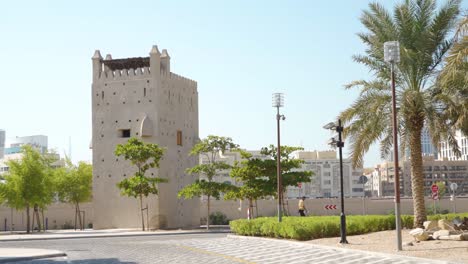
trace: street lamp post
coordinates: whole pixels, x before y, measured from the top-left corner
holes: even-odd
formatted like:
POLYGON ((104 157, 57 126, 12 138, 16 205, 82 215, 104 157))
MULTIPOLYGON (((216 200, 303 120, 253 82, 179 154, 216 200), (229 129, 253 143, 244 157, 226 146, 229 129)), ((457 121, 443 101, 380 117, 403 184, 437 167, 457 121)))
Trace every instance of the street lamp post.
POLYGON ((335 147, 339 148, 340 173, 340 189, 341 203, 340 226, 340 233, 341 237, 340 244, 348 244, 346 237, 346 218, 344 210, 344 198, 343 175, 343 166, 342 149, 344 146, 344 142, 342 141, 342 137, 343 127, 341 123, 341 119, 339 119, 337 125, 333 122, 328 124, 323 127, 326 129, 333 130, 338 132, 338 142, 334 137, 330 140, 329 144, 335 147))
POLYGON ((395 209, 396 221, 397 243, 397 250, 400 251, 402 250, 401 223, 400 208, 400 188, 399 183, 398 146, 397 129, 396 100, 395 83, 395 79, 394 64, 400 62, 400 56, 399 41, 389 41, 384 43, 384 61, 391 64, 391 79, 392 101, 392 113, 393 135, 393 145, 394 149, 393 153, 394 157, 394 168, 395 178, 394 182, 395 196, 395 209))
POLYGON ((284 115, 280 115, 279 108, 284 106, 284 95, 281 93, 274 93, 272 97, 272 106, 277 108, 277 113, 276 117, 277 123, 277 181, 278 203, 278 222, 282 222, 282 185, 281 172, 280 141, 280 120, 285 120, 285 116, 284 115))

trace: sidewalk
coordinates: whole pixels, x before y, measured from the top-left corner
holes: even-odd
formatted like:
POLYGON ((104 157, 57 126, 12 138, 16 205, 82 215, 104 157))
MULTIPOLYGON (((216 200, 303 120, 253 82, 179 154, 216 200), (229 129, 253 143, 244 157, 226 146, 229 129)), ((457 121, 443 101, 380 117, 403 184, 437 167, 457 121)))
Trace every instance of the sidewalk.
POLYGON ((4 263, 56 257, 66 257, 66 253, 56 250, 50 250, 30 248, 1 248, 2 242, 11 241, 23 241, 40 240, 63 239, 92 238, 143 236, 174 235, 188 234, 217 233, 230 233, 228 226, 214 226, 209 230, 204 229, 182 230, 166 230, 144 231, 137 229, 113 229, 95 230, 91 229, 81 230, 49 230, 45 232, 36 232, 28 234, 25 232, 0 232, 0 263, 4 263))

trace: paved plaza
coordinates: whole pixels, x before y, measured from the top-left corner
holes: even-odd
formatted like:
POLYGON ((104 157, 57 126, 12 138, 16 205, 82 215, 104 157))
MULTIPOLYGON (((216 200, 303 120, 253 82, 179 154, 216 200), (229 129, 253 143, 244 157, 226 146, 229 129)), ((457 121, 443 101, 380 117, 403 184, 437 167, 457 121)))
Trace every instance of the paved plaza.
POLYGON ((349 264, 354 263, 376 263, 380 264, 391 263, 409 264, 434 263, 450 263, 441 261, 435 261, 427 259, 420 259, 330 247, 326 247, 291 241, 257 238, 246 238, 219 233, 193 234, 180 234, 169 235, 122 237, 88 238, 58 239, 22 241, 6 241, 0 242, 0 248, 38 248, 63 251, 68 257, 62 257, 14 262, 19 263, 53 264, 60 263, 82 264, 89 263, 123 264, 150 263, 267 263, 273 264, 286 263, 290 264, 305 263, 349 264))

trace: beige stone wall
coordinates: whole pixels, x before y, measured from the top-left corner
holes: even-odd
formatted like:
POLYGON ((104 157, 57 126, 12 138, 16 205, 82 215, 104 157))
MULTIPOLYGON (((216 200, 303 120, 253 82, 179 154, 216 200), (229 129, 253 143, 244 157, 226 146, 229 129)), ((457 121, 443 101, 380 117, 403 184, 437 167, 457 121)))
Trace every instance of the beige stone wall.
MULTIPOLYGON (((47 219, 48 225, 48 229, 62 229, 64 224, 74 225, 75 209, 74 205, 69 204, 57 203, 49 206, 47 210, 44 211, 44 219, 47 219)), ((18 211, 4 206, 0 206, 0 231, 9 231, 13 230, 18 231, 26 230, 26 211, 24 210, 18 211), (13 226, 11 225, 13 222, 13 226)), ((85 219, 85 227, 87 227, 89 223, 93 223, 93 208, 91 203, 84 203, 80 205, 80 210, 85 211, 84 215, 85 219)), ((32 216, 32 208, 31 210, 31 218, 32 216)))
MULTIPOLYGON (((369 215, 378 214, 387 214, 391 211, 394 211, 394 203, 392 198, 386 199, 373 199, 367 198, 363 200, 362 198, 345 198, 345 215, 359 215, 364 213, 369 215)), ((310 215, 340 215, 340 199, 326 199, 305 199, 305 205, 310 215), (337 210, 326 210, 325 205, 336 205, 337 210)), ((219 211, 226 214, 227 218, 231 220, 247 217, 247 211, 248 203, 245 201, 242 202, 241 211, 239 201, 216 201, 210 201, 211 207, 211 212, 219 211)), ((276 216, 277 200, 258 200, 258 215, 263 216, 276 216)), ((412 199, 401 199, 400 205, 402 214, 413 215, 413 208, 412 199)), ((460 197, 455 199, 456 207, 456 212, 468 212, 468 197, 460 197)), ((298 200, 294 199, 287 200, 290 215, 299 216, 297 206, 298 200)), ((453 202, 447 198, 437 202, 442 210, 446 209, 453 213, 453 202)), ((200 211, 201 217, 205 217, 207 208, 205 200, 201 205, 200 211)), ((426 207, 431 207, 434 200, 426 199, 426 207)), ((254 213, 256 212, 256 208, 254 208, 254 213)))
POLYGON ((147 176, 157 176, 168 179, 169 183, 159 184, 159 195, 144 199, 143 206, 149 208, 149 225, 151 229, 186 227, 199 225, 199 199, 185 201, 177 199, 177 192, 186 185, 194 181, 195 177, 185 175, 185 169, 194 166, 198 161, 198 157, 189 157, 189 152, 198 138, 198 95, 196 82, 170 72, 170 57, 164 49, 162 55, 155 45, 148 57, 113 60, 109 54, 104 61, 98 50, 93 58, 92 111, 93 135, 92 143, 93 153, 93 192, 95 219, 94 217, 94 228, 132 228, 141 226, 139 202, 136 198, 122 197, 116 183, 135 174, 136 168, 122 158, 114 155, 116 144, 123 144, 130 138, 122 137, 122 130, 130 130, 130 136, 140 138, 146 142, 158 144, 166 150, 159 169, 152 169, 147 172, 147 176), (182 131, 182 145, 177 145, 177 131, 182 131), (121 67, 112 69, 109 62, 121 67))

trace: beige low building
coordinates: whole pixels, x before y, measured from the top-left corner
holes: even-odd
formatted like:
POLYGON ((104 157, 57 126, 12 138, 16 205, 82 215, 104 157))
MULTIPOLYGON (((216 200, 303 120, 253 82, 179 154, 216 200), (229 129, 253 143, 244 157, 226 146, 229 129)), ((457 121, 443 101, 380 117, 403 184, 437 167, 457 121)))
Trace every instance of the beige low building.
POLYGON ((128 228, 141 226, 139 202, 135 199, 121 196, 116 183, 135 174, 135 167, 121 157, 117 157, 113 154, 117 144, 123 144, 131 137, 136 137, 150 143, 155 143, 167 149, 158 169, 152 169, 147 172, 147 176, 157 176, 166 178, 170 181, 159 185, 159 196, 149 196, 144 202, 144 207, 148 207, 150 229, 199 226, 199 199, 184 200, 177 198, 178 190, 195 181, 196 177, 185 173, 186 169, 198 164, 198 156, 189 156, 190 151, 199 138, 198 133, 198 95, 196 82, 171 72, 171 59, 166 49, 161 51, 154 45, 147 57, 114 59, 108 54, 104 60, 98 50, 92 58, 93 70, 92 99, 92 118, 93 182, 94 228, 128 228))
MULTIPOLYGON (((423 156, 423 169, 425 190, 425 194, 429 196, 431 192, 431 187, 434 183, 443 182, 447 187, 446 195, 450 195, 449 188, 450 183, 457 183, 458 187, 456 191, 456 195, 468 195, 468 161, 462 160, 435 160, 433 156, 423 156)), ((372 174, 371 182, 372 186, 371 192, 373 197, 379 197, 394 196, 394 162, 385 162, 376 166, 375 170, 372 174)), ((411 160, 404 160, 399 163, 400 167, 400 191, 403 196, 412 196, 411 183, 411 160)))

